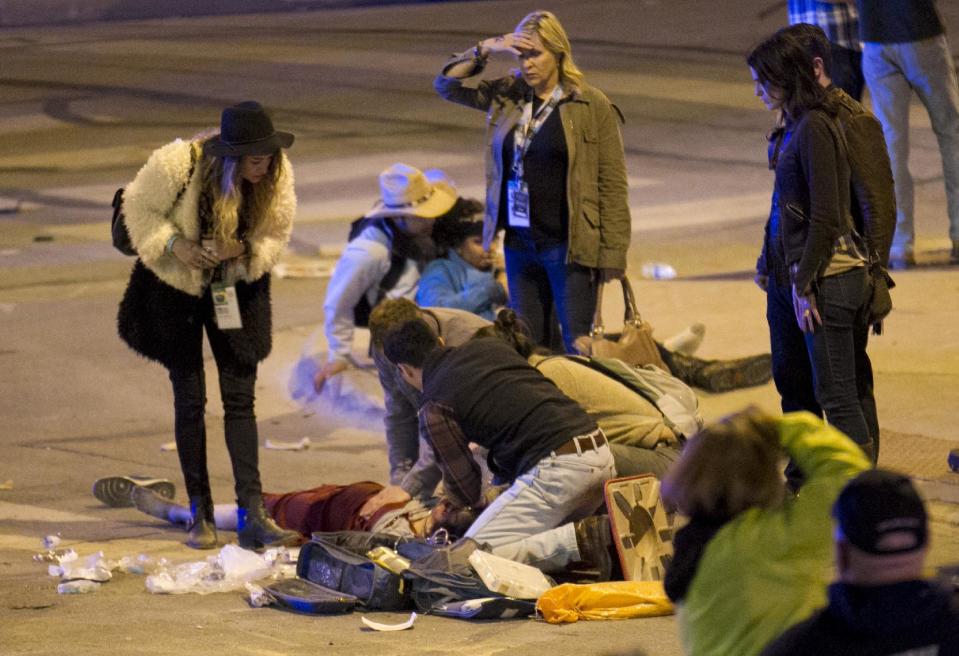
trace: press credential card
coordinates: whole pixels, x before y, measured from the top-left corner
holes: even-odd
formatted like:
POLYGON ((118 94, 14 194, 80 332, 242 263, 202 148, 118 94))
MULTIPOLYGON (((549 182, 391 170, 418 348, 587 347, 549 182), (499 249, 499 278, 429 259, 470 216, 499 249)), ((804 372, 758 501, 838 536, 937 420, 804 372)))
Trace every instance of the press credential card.
POLYGON ((212 295, 216 321, 217 325, 221 330, 236 329, 242 329, 242 323, 236 290, 234 285, 213 284, 212 289, 212 295))

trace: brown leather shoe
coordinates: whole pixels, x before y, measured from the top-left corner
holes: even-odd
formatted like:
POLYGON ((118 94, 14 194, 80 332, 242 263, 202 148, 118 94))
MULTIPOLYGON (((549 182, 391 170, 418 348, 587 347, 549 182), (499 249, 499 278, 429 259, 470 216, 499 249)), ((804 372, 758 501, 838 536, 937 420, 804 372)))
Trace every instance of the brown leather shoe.
POLYGON ((598 572, 598 581, 608 581, 622 578, 618 558, 616 554, 608 515, 594 515, 574 523, 577 545, 581 559, 592 568, 598 572))

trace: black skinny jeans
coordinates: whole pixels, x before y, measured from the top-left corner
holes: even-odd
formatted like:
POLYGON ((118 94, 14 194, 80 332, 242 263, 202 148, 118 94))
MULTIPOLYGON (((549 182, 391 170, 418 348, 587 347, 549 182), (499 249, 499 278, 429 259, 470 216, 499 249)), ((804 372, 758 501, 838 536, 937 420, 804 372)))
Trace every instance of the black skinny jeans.
MULTIPOLYGON (((198 322, 191 339, 202 340, 204 326, 217 365, 224 416, 225 438, 233 469, 236 498, 239 506, 247 508, 250 499, 262 495, 258 464, 258 435, 254 410, 256 367, 238 361, 224 333, 217 327, 213 314, 211 294, 208 288, 203 298, 198 316, 203 318, 202 323, 198 322)), ((211 497, 207 465, 205 420, 206 386, 202 359, 196 366, 172 369, 169 373, 173 388, 175 417, 175 437, 181 466, 188 495, 192 497, 211 497)))
POLYGON ((865 268, 860 268, 817 280, 816 300, 823 323, 811 334, 805 334, 798 327, 792 304, 791 286, 777 284, 770 278, 767 294, 767 316, 770 332, 774 382, 781 396, 783 412, 806 410, 820 416, 825 412, 826 420, 858 443, 873 459, 878 447, 878 422, 874 397, 872 369, 866 351, 867 326, 863 315, 868 282, 865 268))

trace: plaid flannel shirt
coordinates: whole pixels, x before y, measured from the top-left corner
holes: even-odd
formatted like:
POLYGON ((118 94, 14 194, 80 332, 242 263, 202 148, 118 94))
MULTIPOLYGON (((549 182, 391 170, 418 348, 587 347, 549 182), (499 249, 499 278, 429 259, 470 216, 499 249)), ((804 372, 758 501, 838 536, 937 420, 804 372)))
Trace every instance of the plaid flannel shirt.
POLYGON ((435 401, 425 401, 419 412, 420 433, 430 442, 443 476, 444 487, 447 495, 460 504, 466 506, 474 506, 480 501, 482 490, 482 473, 469 447, 469 442, 458 422, 451 407, 435 401))
POLYGON ((788 20, 790 25, 801 23, 816 25, 823 29, 830 42, 851 50, 862 51, 862 46, 858 36, 859 26, 858 14, 855 5, 838 2, 828 2, 820 0, 788 0, 788 20))

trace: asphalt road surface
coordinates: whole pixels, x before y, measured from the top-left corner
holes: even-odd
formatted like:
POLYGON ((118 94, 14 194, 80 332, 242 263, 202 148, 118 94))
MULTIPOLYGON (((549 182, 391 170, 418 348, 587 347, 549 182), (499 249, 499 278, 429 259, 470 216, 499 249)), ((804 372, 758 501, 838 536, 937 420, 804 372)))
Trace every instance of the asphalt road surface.
MULTIPOLYGON (((163 596, 146 593, 142 576, 120 575, 93 595, 59 596, 43 565, 31 561, 43 536, 58 533, 83 556, 102 550, 110 558, 143 553, 180 562, 201 557, 181 545, 183 534, 129 510, 105 509, 88 493, 98 476, 143 472, 181 480, 175 454, 159 448, 173 439, 170 386, 161 368, 137 358, 116 339, 114 318, 131 262, 113 251, 108 240, 109 201, 157 146, 217 124, 221 107, 252 97, 272 108, 276 125, 298 135, 292 151, 300 208, 287 265, 322 274, 345 239, 348 223, 374 203, 377 173, 395 161, 446 170, 464 194, 482 197, 483 115, 438 100, 430 84, 447 54, 508 30, 537 3, 521 1, 428 4, 347 10, 108 23, 0 31, 0 446, 0 482, 11 481, 12 489, 0 491, 0 654, 188 653, 273 655, 307 652, 363 654, 680 654, 674 617, 553 627, 540 622, 472 623, 421 616, 413 631, 383 635, 364 631, 357 615, 315 619, 248 607, 241 594, 163 596)), ((570 30, 578 64, 623 109, 634 231, 630 262, 643 310, 665 336, 698 319, 707 323, 706 357, 734 357, 768 349, 762 296, 750 282, 773 181, 765 163, 765 135, 772 119, 753 94, 742 54, 751 43, 784 23, 786 13, 758 0, 688 3, 630 0, 622 2, 551 2, 570 30), (680 277, 668 283, 638 279, 642 263, 672 263, 680 277)), ((959 274, 944 264, 948 246, 940 166, 934 136, 922 109, 914 105, 912 138, 921 267, 901 274, 887 335, 872 342, 881 420, 891 463, 925 479, 935 499, 934 562, 959 561, 955 476, 944 472, 945 451, 958 445, 954 417, 959 401, 959 274)), ((312 439, 310 451, 260 453, 265 488, 286 491, 327 482, 386 479, 385 453, 378 414, 345 413, 319 400, 296 398, 299 368, 325 350, 321 327, 325 276, 279 279, 274 284, 275 349, 260 369, 257 408, 262 440, 312 439)), ((211 476, 217 501, 230 501, 232 482, 222 437, 215 375, 208 371, 211 476)), ((778 399, 772 386, 701 398, 708 419, 753 402, 775 412, 778 399)), ((358 374, 354 398, 375 397, 376 384, 358 374)), ((953 34, 959 33, 959 10, 940 2, 953 34)), ((511 61, 493 61, 490 73, 508 70, 511 61)))

